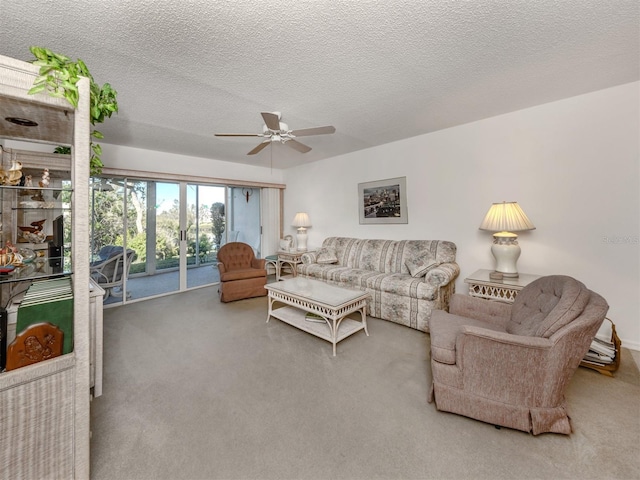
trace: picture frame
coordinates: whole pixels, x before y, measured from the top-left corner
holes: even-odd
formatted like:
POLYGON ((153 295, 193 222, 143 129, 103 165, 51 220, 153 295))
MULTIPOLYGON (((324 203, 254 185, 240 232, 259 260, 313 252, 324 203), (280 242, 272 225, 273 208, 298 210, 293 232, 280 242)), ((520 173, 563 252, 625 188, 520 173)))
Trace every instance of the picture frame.
POLYGON ((360 224, 408 224, 408 218, 406 188, 406 177, 396 177, 377 181, 361 183, 358 184, 358 207, 360 224))

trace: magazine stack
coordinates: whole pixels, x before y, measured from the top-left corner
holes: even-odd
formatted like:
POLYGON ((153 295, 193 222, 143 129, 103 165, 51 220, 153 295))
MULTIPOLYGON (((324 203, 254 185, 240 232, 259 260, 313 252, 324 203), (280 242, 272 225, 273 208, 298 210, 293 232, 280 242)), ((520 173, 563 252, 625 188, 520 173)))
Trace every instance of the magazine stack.
POLYGON ((615 360, 616 352, 613 342, 609 342, 598 338, 594 338, 588 351, 583 360, 595 363, 601 366, 612 364, 615 360))
POLYGON ((616 332, 615 326, 611 320, 607 318, 608 321, 611 322, 611 340, 607 341, 596 337, 593 340, 588 351, 579 365, 598 371, 603 374, 610 376, 619 368, 620 360, 620 354, 621 342, 616 332))

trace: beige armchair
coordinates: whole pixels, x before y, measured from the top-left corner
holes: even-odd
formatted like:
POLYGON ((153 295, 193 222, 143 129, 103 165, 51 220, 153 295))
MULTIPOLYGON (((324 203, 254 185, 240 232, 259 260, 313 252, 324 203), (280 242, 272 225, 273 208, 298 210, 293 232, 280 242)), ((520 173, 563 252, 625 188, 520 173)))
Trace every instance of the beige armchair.
POLYGON ((241 242, 230 242, 221 247, 218 253, 218 267, 220 275, 220 301, 225 302, 267 295, 267 291, 264 287, 267 282, 267 272, 265 266, 265 259, 257 259, 251 246, 241 242))
POLYGON ((547 276, 539 279, 526 286, 517 296, 513 305, 457 294, 452 296, 449 313, 435 310, 430 320, 432 382, 429 403, 435 401, 437 409, 455 413, 493 424, 530 432, 535 435, 545 432, 569 434, 572 430, 564 396, 564 391, 605 317, 609 306, 602 297, 586 288, 581 282, 566 276, 547 276))

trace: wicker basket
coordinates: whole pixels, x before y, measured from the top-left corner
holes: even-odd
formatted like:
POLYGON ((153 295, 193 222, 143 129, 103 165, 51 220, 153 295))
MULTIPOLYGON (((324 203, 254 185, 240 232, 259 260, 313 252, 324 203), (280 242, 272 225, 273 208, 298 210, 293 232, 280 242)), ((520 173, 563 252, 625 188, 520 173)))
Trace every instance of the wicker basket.
POLYGON ((595 370, 607 376, 613 376, 613 372, 617 371, 620 365, 620 355, 621 341, 616 332, 615 325, 610 318, 606 318, 611 324, 611 341, 614 345, 615 351, 615 355, 614 360, 611 364, 601 365, 584 360, 579 364, 581 366, 595 370))

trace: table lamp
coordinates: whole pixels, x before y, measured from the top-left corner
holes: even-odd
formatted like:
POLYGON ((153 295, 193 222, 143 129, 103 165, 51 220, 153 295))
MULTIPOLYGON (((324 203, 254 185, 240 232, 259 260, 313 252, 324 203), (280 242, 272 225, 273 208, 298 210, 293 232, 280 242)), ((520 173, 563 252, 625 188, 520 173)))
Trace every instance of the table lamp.
POLYGON ((295 216, 292 225, 297 227, 297 251, 307 251, 307 237, 306 229, 311 226, 308 214, 303 212, 298 212, 295 216))
POLYGON ((491 251, 496 261, 495 272, 489 275, 491 279, 514 278, 518 277, 516 263, 521 253, 521 249, 517 241, 517 234, 511 232, 536 229, 517 202, 493 203, 479 228, 483 230, 495 232, 493 236, 494 240, 491 251))

